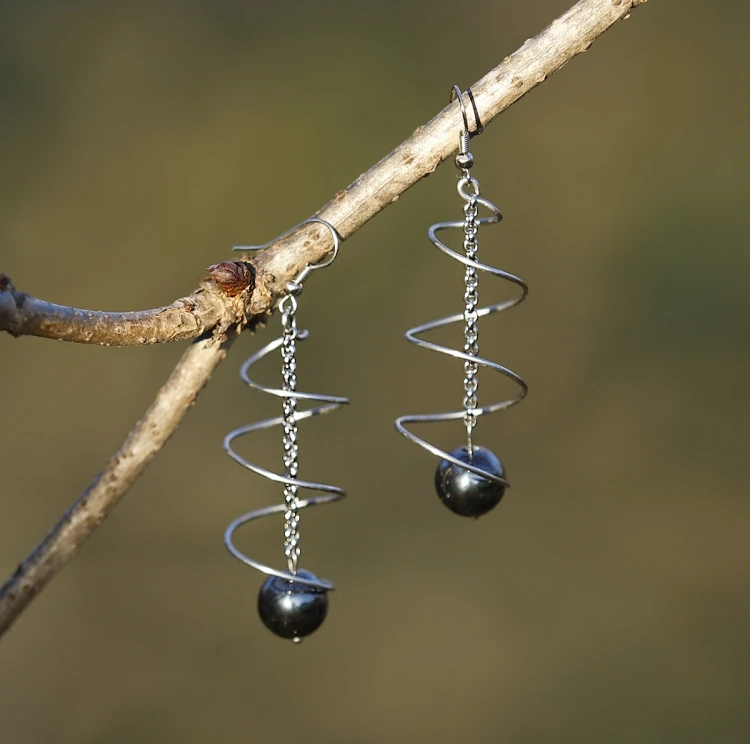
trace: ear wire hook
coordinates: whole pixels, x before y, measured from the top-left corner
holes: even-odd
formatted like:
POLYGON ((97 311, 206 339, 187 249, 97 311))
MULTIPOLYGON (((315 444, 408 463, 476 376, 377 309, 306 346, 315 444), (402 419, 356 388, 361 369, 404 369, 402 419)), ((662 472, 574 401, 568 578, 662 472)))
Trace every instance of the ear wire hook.
POLYGON ((293 281, 286 283, 287 295, 297 296, 301 293, 303 283, 314 270, 329 267, 337 257, 342 239, 332 224, 321 218, 314 217, 305 220, 269 241, 261 245, 235 246, 231 250, 238 251, 258 251, 269 247, 295 232, 307 224, 318 223, 326 227, 332 235, 334 247, 331 255, 314 264, 307 264, 293 281))
POLYGON ((473 137, 480 134, 484 131, 473 94, 470 88, 466 91, 471 103, 473 111, 475 123, 475 128, 472 133, 469 128, 467 113, 463 98, 463 93, 458 85, 453 85, 451 90, 450 103, 458 98, 460 109, 462 114, 464 127, 464 133, 469 137, 473 137))

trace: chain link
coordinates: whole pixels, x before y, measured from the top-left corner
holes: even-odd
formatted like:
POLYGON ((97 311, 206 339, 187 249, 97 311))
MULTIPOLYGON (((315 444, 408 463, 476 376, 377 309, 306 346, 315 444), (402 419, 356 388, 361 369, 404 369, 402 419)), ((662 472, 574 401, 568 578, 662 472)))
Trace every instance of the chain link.
MULTIPOLYGON (((282 310, 283 341, 281 346, 283 390, 287 392, 295 392, 297 388, 296 340, 298 336, 295 314, 296 301, 282 310)), ((296 574, 300 551, 298 486, 288 485, 284 489, 284 498, 286 507, 284 533, 284 549, 290 574, 296 574)), ((297 403, 296 397, 283 398, 283 459, 286 478, 295 479, 298 474, 298 430, 296 421, 297 403)))
MULTIPOLYGON (((479 353, 479 333, 477 324, 478 316, 477 310, 479 301, 478 290, 478 274, 475 268, 467 266, 465 270, 464 316, 465 326, 465 339, 464 352, 475 358, 479 353)), ((465 410, 464 420, 467 432, 469 451, 473 448, 473 431, 476 425, 475 411, 478 405, 477 389, 479 384, 477 379, 478 365, 474 362, 464 361, 464 392, 463 406, 465 410)), ((476 260, 478 249, 477 235, 478 231, 477 215, 478 211, 478 183, 473 194, 469 196, 464 207, 464 248, 467 259, 476 260)))

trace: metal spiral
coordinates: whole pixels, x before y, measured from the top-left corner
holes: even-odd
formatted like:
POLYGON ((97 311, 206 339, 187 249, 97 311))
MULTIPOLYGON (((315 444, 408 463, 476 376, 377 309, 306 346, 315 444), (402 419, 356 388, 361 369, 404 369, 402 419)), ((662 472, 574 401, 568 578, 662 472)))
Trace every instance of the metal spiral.
POLYGON ((313 270, 330 265, 337 254, 340 239, 335 229, 324 220, 313 218, 300 224, 263 246, 240 246, 235 250, 257 250, 268 246, 310 222, 321 223, 331 230, 334 240, 334 254, 322 263, 307 266, 294 281, 287 284, 287 293, 279 305, 284 333, 281 337, 269 343, 247 359, 240 369, 240 378, 252 388, 283 399, 283 415, 258 421, 235 429, 224 438, 223 447, 230 458, 245 468, 284 487, 285 502, 253 510, 233 520, 226 529, 224 537, 225 544, 231 554, 240 561, 264 574, 325 591, 334 590, 334 584, 329 580, 303 576, 296 571, 299 554, 299 510, 335 501, 345 497, 345 491, 337 486, 304 480, 297 477, 297 422, 327 413, 349 403, 348 398, 297 391, 296 386, 296 341, 304 341, 309 335, 307 330, 297 329, 295 315, 297 304, 296 296, 302 291, 302 283, 313 270), (287 559, 287 571, 279 570, 258 561, 242 552, 234 543, 235 532, 244 525, 254 520, 276 514, 285 514, 285 551, 287 559), (283 427, 284 457, 285 473, 279 474, 250 462, 234 449, 235 440, 253 432, 272 428, 277 426, 283 427), (282 350, 283 388, 273 388, 257 382, 249 376, 251 367, 278 349, 282 350), (308 401, 320 404, 306 410, 297 410, 298 401, 308 401), (317 492, 322 495, 300 499, 297 494, 301 490, 317 492))
MULTIPOLYGON (((278 474, 252 463, 236 452, 233 447, 234 440, 252 432, 284 425, 284 416, 278 416, 249 424, 235 429, 225 437, 223 447, 231 459, 253 472, 286 487, 320 492, 324 495, 298 500, 297 510, 335 501, 345 497, 345 491, 336 486, 313 482, 278 474)), ((304 411, 297 411, 294 418, 298 422, 333 410, 349 403, 348 398, 301 392, 292 392, 265 386, 251 379, 248 373, 251 367, 263 358, 281 347, 283 339, 279 338, 270 343, 246 360, 240 371, 240 378, 254 389, 285 399, 315 401, 323 404, 304 411)), ((233 539, 235 531, 244 524, 259 518, 287 512, 288 508, 286 502, 251 511, 233 520, 226 529, 224 538, 227 548, 237 559, 263 573, 332 591, 334 585, 328 580, 310 580, 297 576, 290 571, 277 570, 246 555, 235 546, 233 539)), ((299 330, 298 340, 305 340, 309 335, 307 330, 299 330)))
MULTIPOLYGON (((441 467, 449 463, 495 484, 502 489, 510 486, 501 465, 497 473, 472 461, 474 429, 479 418, 515 405, 525 397, 528 388, 523 379, 509 368, 479 355, 477 319, 520 305, 529 292, 524 281, 515 275, 477 260, 478 243, 477 236, 479 226, 499 223, 503 216, 494 204, 480 195, 479 183, 470 173, 474 158, 469 151, 469 138, 482 130, 473 96, 468 92, 473 107, 476 127, 470 134, 461 92, 456 86, 454 90, 460 103, 464 126, 459 138, 459 153, 456 157, 456 164, 462 173, 457 185, 458 193, 464 201, 464 219, 433 224, 428 231, 429 239, 441 252, 465 266, 465 312, 438 319, 410 329, 405 334, 407 341, 420 347, 464 361, 464 409, 440 413, 403 415, 395 421, 396 429, 408 439, 442 460, 441 467), (468 445, 462 458, 457 457, 458 450, 450 454, 410 431, 408 425, 461 420, 465 422, 468 445), (511 379, 519 388, 518 394, 507 399, 479 406, 477 400, 477 371, 481 366, 511 379), (478 273, 484 273, 511 283, 521 290, 515 297, 481 308, 478 307, 478 273), (436 329, 464 321, 466 343, 463 351, 425 340, 422 336, 436 329), (465 254, 457 253, 440 240, 438 232, 450 229, 463 229, 465 254), (490 216, 477 218, 477 210, 481 207, 488 211, 490 216)), ((477 512, 465 516, 475 516, 477 512)))

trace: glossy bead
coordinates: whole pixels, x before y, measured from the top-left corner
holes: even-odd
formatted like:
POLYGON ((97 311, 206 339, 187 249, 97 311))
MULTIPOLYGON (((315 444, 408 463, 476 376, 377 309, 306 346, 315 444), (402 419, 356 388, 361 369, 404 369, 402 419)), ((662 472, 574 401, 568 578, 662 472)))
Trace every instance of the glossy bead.
MULTIPOLYGON (((499 503, 505 491, 505 486, 454 464, 445 459, 440 462, 436 472, 435 481, 437 493, 444 504, 458 515, 469 517, 478 517, 487 513, 499 503)), ((475 445, 470 456, 467 446, 456 448, 450 455, 464 462, 472 464, 486 472, 505 478, 504 469, 500 461, 490 450, 475 445)))
POLYGON ((472 153, 468 152, 457 154, 454 160, 456 165, 459 169, 468 170, 473 166, 474 160, 472 153))
MULTIPOLYGON (((327 590, 274 576, 270 576, 261 587, 258 599, 258 611, 261 619, 268 629, 280 637, 294 640, 298 642, 318 629, 326 617, 328 608, 327 590)), ((297 575, 303 578, 317 580, 312 573, 298 569, 297 575)))

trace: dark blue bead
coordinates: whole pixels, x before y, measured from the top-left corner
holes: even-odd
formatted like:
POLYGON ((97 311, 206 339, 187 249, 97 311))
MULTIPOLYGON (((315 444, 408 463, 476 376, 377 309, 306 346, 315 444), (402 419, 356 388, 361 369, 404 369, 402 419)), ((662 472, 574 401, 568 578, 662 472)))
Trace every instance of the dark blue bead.
MULTIPOLYGON (((328 605, 327 590, 277 577, 272 575, 266 580, 261 588, 258 599, 258 611, 262 621, 272 632, 283 638, 298 640, 309 635, 319 628, 327 615, 328 605)), ((303 578, 317 580, 312 573, 298 569, 297 575, 303 578)))
MULTIPOLYGON (((505 491, 505 486, 452 463, 444 459, 439 464, 435 478, 436 490, 443 503, 456 514, 468 517, 478 517, 487 513, 499 503, 505 491)), ((475 445, 471 454, 465 445, 450 453, 453 457, 477 467, 490 474, 505 478, 504 469, 500 461, 490 450, 475 445)))

